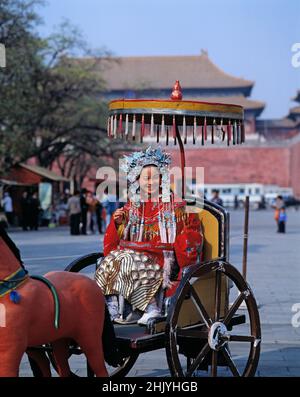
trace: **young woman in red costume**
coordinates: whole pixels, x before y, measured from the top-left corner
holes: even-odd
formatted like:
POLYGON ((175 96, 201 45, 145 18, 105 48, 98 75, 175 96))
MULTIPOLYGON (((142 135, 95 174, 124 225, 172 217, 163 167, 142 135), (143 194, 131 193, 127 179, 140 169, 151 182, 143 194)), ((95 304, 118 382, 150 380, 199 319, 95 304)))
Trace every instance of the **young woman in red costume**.
POLYGON ((175 291, 177 282, 170 282, 171 269, 179 265, 179 279, 183 268, 196 262, 201 255, 202 243, 203 239, 198 214, 186 212, 186 202, 178 199, 170 189, 170 175, 169 168, 171 161, 170 156, 160 149, 152 149, 151 147, 144 151, 137 152, 125 158, 123 169, 127 174, 127 178, 129 182, 129 199, 123 207, 116 210, 106 231, 104 238, 104 257, 96 273, 95 278, 106 297, 111 318, 118 323, 119 311, 117 296, 121 295, 132 305, 133 311, 123 323, 136 321, 140 324, 146 324, 148 319, 161 315, 156 300, 158 290, 162 287, 166 290, 166 296, 171 296, 175 291))

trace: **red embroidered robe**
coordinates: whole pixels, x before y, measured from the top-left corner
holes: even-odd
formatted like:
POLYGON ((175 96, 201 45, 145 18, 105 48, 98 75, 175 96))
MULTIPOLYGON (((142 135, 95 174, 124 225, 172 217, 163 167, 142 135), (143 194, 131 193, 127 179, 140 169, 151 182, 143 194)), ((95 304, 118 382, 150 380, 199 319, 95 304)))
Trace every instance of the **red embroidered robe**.
MULTIPOLYGON (((159 265, 163 268, 164 262, 164 251, 170 251, 175 253, 175 257, 180 269, 178 279, 180 280, 182 270, 185 266, 195 264, 199 255, 201 259, 201 252, 203 239, 200 220, 197 213, 187 213, 185 209, 185 202, 174 202, 174 209, 176 220, 176 237, 174 243, 166 243, 162 242, 160 237, 158 215, 160 208, 163 212, 163 203, 145 202, 144 210, 141 206, 138 210, 138 216, 142 217, 143 210, 145 222, 142 241, 133 241, 123 239, 124 230, 129 221, 129 212, 132 204, 128 201, 123 208, 125 213, 124 217, 121 224, 117 226, 112 218, 104 237, 104 256, 108 255, 112 250, 121 249, 131 249, 144 252, 152 256, 159 265)), ((173 287, 167 290, 166 296, 171 296, 175 291, 178 282, 176 282, 173 287)))

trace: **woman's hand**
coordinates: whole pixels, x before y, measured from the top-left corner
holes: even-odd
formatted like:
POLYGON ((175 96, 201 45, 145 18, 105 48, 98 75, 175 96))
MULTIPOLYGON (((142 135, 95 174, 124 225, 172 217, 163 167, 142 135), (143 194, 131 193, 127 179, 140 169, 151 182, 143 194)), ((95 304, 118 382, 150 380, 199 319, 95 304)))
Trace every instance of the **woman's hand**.
POLYGON ((118 208, 114 213, 113 215, 113 219, 115 223, 117 226, 121 224, 125 213, 123 207, 122 208, 118 208))
POLYGON ((171 281, 168 279, 164 280, 163 279, 163 283, 162 285, 163 289, 170 289, 176 285, 176 282, 175 281, 171 281))

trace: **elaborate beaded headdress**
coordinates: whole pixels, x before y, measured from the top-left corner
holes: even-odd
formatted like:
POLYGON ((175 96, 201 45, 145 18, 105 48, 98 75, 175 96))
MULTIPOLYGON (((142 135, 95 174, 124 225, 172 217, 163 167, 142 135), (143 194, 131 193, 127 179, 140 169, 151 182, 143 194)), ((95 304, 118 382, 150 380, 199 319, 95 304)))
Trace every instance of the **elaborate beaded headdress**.
POLYGON ((120 166, 121 170, 127 174, 127 179, 130 185, 129 188, 129 194, 130 200, 138 204, 140 200, 139 189, 139 185, 138 178, 142 170, 142 168, 148 165, 153 165, 157 166, 162 177, 162 201, 167 202, 170 200, 170 175, 169 168, 171 161, 171 156, 160 148, 155 148, 149 147, 143 151, 135 152, 123 158, 120 166))

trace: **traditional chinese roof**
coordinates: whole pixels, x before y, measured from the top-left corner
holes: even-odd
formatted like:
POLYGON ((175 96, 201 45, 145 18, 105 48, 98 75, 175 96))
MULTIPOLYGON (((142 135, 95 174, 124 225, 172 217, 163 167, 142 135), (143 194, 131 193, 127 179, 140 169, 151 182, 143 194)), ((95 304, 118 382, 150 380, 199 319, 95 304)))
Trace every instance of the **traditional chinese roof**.
POLYGON ((298 102, 300 103, 300 90, 298 90, 296 96, 292 98, 293 101, 298 102))
MULTIPOLYGON (((259 116, 263 110, 265 106, 265 102, 257 101, 249 99, 242 95, 235 95, 233 96, 211 96, 192 98, 202 101, 220 103, 228 103, 242 106, 245 110, 250 110, 255 111, 256 115, 259 116)), ((184 98, 188 100, 189 98, 185 96, 184 98)))
POLYGON ((104 68, 102 75, 103 79, 106 81, 108 90, 124 90, 128 89, 132 90, 145 89, 169 89, 173 84, 175 80, 180 80, 181 84, 184 89, 210 89, 217 88, 221 89, 232 88, 247 88, 250 94, 254 82, 243 78, 233 76, 225 72, 215 65, 210 59, 206 51, 202 51, 201 56, 156 56, 122 57, 115 61, 110 61, 104 68))
POLYGON ((300 106, 295 107, 291 108, 289 113, 292 115, 300 115, 300 106))
POLYGON ((259 128, 263 129, 264 127, 269 128, 276 128, 283 129, 287 128, 288 129, 292 129, 297 127, 298 123, 286 117, 285 118, 279 119, 272 119, 256 120, 256 126, 259 128))
POLYGON ((59 182, 60 181, 68 181, 70 180, 66 178, 60 175, 59 175, 52 171, 43 167, 42 167, 35 165, 31 165, 23 163, 20 163, 19 166, 28 170, 42 177, 50 180, 59 182))

